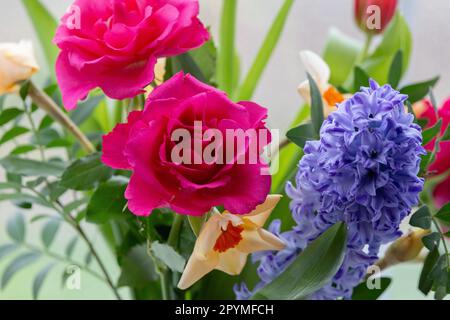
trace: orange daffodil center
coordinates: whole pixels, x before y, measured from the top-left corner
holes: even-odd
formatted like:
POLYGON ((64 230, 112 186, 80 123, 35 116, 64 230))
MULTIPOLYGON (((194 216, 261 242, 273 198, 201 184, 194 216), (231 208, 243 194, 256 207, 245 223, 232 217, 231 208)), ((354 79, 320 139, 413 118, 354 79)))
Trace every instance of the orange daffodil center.
POLYGON ((241 226, 233 226, 232 222, 228 222, 228 224, 225 230, 223 230, 219 237, 216 241, 214 248, 214 250, 221 253, 225 252, 229 249, 234 248, 241 242, 242 238, 242 233, 245 229, 241 226))
POLYGON ((335 106, 335 105, 344 101, 344 97, 337 89, 332 86, 330 86, 328 90, 326 90, 323 94, 323 99, 327 102, 328 106, 335 106))
POLYGON ((280 195, 269 195, 264 203, 258 206, 255 210, 245 215, 233 215, 227 212, 220 214, 213 214, 205 224, 202 229, 197 240, 192 254, 188 262, 178 285, 179 289, 187 289, 208 273, 215 269, 222 271, 231 275, 236 275, 241 273, 246 263, 249 254, 257 251, 280 250, 284 248, 284 242, 273 234, 262 228, 281 197, 280 195))

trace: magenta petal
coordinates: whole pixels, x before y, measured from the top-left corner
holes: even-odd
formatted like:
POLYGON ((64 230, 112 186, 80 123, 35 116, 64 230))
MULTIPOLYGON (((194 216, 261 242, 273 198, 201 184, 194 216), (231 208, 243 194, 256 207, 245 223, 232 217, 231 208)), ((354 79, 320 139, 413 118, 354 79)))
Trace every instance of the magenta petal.
POLYGON ((130 182, 126 190, 125 195, 126 199, 128 199, 128 207, 130 211, 139 216, 147 216, 151 214, 152 210, 164 205, 164 197, 161 193, 145 180, 137 174, 133 174, 130 180, 130 182))
POLYGON ((102 162, 111 167, 115 169, 131 169, 131 166, 128 161, 124 153, 125 148, 129 138, 129 135, 133 125, 138 121, 140 117, 142 112, 139 111, 135 111, 129 114, 128 123, 124 124, 120 124, 115 127, 112 132, 107 135, 103 136, 103 147, 102 162))
POLYGON ((96 84, 85 74, 76 69, 69 63, 68 52, 62 51, 58 57, 56 64, 56 74, 61 91, 64 107, 68 110, 72 110, 76 108, 78 101, 85 99, 90 91, 96 87, 96 84))

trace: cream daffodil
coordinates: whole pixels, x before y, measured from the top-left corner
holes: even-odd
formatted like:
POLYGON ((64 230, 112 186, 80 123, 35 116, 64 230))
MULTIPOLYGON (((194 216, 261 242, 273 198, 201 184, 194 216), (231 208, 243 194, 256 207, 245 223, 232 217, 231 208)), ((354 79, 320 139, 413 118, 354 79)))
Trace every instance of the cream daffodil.
MULTIPOLYGON (((311 51, 306 50, 300 52, 300 57, 306 70, 311 76, 316 83, 321 93, 323 100, 325 114, 327 115, 336 109, 336 104, 344 101, 344 96, 333 86, 329 83, 331 71, 326 62, 318 55, 311 51)), ((308 79, 298 86, 298 91, 304 99, 306 103, 311 103, 310 85, 308 79)))
POLYGON ((33 74, 39 70, 39 67, 36 61, 31 41, 22 41, 18 43, 0 43, 0 95, 17 91, 19 87, 17 83, 29 79, 33 74))
POLYGON ((246 263, 248 255, 253 252, 271 250, 281 250, 285 246, 282 240, 273 234, 263 229, 265 223, 273 210, 281 198, 281 195, 269 195, 264 203, 258 206, 255 210, 248 214, 244 215, 232 215, 226 211, 221 214, 213 214, 203 227, 196 242, 193 252, 186 266, 177 288, 185 290, 191 286, 207 274, 215 269, 219 270, 231 275, 237 275, 241 273, 246 263))

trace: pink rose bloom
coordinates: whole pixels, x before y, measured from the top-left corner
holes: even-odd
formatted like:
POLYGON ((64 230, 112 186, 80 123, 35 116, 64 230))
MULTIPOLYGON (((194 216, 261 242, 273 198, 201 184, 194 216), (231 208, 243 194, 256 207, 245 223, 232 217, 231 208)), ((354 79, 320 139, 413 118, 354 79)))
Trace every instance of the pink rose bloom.
POLYGON ((157 58, 177 55, 202 45, 209 38, 209 34, 197 17, 199 12, 199 0, 76 0, 68 13, 64 15, 55 36, 54 41, 61 50, 56 63, 56 74, 62 93, 64 105, 69 110, 74 109, 78 101, 84 99, 92 89, 99 87, 110 97, 116 99, 131 98, 143 92, 144 88, 154 80, 154 68, 157 58))
MULTIPOLYGON (((180 214, 199 216, 207 212, 214 206, 223 205, 225 209, 234 214, 245 214, 251 212, 258 205, 264 202, 270 190, 271 177, 260 172, 269 168, 260 156, 263 149, 270 141, 270 133, 265 127, 266 109, 252 102, 244 102, 234 103, 222 92, 197 80, 190 75, 186 75, 181 72, 154 90, 148 98, 144 110, 132 112, 128 118, 128 123, 117 125, 111 133, 103 137, 103 152, 102 161, 111 168, 131 170, 132 174, 125 196, 128 200, 128 208, 136 215, 148 216, 155 208, 167 207, 180 214), (234 132, 238 129, 257 132, 257 147, 251 148, 250 138, 245 140, 244 148, 238 148, 239 144, 234 142, 236 156, 230 157, 231 161, 215 161, 198 164, 172 161, 173 148, 181 142, 173 137, 174 130, 183 129, 190 133, 194 132, 194 121, 200 121, 203 134, 209 129, 216 129, 222 133, 226 145, 226 132, 228 128, 234 132), (256 149, 256 161, 238 161, 238 155, 244 155, 247 159, 252 149, 256 149), (266 141, 259 137, 262 132, 266 134, 266 141)), ((190 160, 198 154, 194 146, 198 142, 204 149, 216 140, 192 134, 189 140, 192 149, 190 160)), ((224 155, 228 151, 224 144, 224 155)))
MULTIPOLYGON (((429 168, 429 171, 435 174, 441 174, 450 169, 450 141, 445 141, 440 143, 440 150, 437 154, 436 159, 429 168)), ((450 177, 438 185, 436 187, 433 194, 436 206, 440 207, 450 201, 450 177)), ((436 124, 438 118, 431 103, 428 101, 423 101, 423 106, 418 113, 418 118, 427 119, 428 121, 426 128, 431 127, 436 124)), ((450 123, 450 99, 448 99, 438 111, 438 116, 443 122, 441 133, 443 134, 450 123)), ((435 143, 435 139, 425 146, 428 151, 432 151, 435 143)))

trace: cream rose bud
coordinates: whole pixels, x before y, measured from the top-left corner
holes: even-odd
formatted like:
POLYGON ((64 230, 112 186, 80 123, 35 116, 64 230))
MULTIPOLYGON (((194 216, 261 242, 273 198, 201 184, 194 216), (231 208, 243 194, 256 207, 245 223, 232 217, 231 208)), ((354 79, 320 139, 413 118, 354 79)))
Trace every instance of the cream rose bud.
POLYGON ((13 92, 18 89, 18 83, 28 79, 40 69, 35 59, 33 47, 31 41, 21 41, 18 43, 0 43, 0 95, 13 92))

